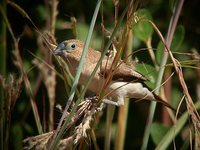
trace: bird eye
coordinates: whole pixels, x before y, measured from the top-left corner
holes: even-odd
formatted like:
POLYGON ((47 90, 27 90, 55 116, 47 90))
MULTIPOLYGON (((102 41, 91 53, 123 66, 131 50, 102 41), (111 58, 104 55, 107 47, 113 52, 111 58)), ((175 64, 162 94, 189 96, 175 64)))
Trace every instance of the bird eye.
POLYGON ((73 43, 71 46, 72 49, 75 49, 76 47, 75 43, 74 45, 73 43))

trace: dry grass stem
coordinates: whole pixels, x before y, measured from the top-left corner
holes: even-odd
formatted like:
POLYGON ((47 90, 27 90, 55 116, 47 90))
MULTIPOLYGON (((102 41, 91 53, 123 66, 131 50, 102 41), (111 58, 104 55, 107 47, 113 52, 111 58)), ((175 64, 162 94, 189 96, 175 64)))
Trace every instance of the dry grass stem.
POLYGON ((54 126, 54 122, 53 118, 54 114, 55 96, 56 82, 56 74, 54 70, 54 68, 52 65, 53 69, 53 70, 49 68, 48 67, 48 66, 44 64, 39 62, 38 59, 34 59, 33 62, 38 68, 40 71, 42 73, 44 82, 47 89, 48 94, 49 98, 50 107, 49 116, 50 116, 49 119, 49 129, 50 131, 53 130, 54 126))
POLYGON ((5 106, 6 106, 5 109, 6 114, 8 118, 7 118, 9 121, 11 113, 14 108, 16 101, 18 98, 20 94, 22 89, 23 78, 21 75, 17 80, 15 76, 14 78, 14 75, 9 75, 11 76, 7 79, 6 79, 2 76, 0 74, 0 84, 2 87, 3 91, 3 95, 6 103, 5 106), (5 80, 10 80, 8 81, 5 80))
MULTIPOLYGON (((96 97, 89 97, 79 104, 79 107, 75 114, 72 118, 68 125, 67 124, 66 131, 67 131, 71 128, 74 128, 74 131, 72 134, 66 132, 64 139, 60 140, 59 144, 58 145, 58 149, 64 149, 69 148, 69 143, 72 143, 77 144, 83 138, 87 138, 87 131, 91 129, 90 123, 92 122, 96 113, 102 111, 103 107, 103 103, 99 106, 97 102, 98 102, 98 97, 94 96, 96 97), (77 124, 75 127, 72 125, 74 125, 77 124), (81 121, 80 122, 80 123, 77 122, 81 121)), ((32 137, 27 138, 23 141, 24 145, 24 149, 44 149, 49 146, 49 142, 51 142, 54 132, 52 131, 47 133, 46 133, 32 137)))

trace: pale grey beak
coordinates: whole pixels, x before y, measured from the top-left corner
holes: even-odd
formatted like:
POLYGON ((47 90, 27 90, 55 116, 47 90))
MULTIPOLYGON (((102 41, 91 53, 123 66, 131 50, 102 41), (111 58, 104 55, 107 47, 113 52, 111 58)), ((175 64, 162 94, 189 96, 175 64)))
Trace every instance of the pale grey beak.
POLYGON ((54 51, 54 54, 57 55, 61 56, 63 53, 64 48, 65 50, 65 44, 63 42, 59 44, 54 51))
POLYGON ((62 55, 62 50, 58 47, 57 47, 54 52, 55 55, 62 55))

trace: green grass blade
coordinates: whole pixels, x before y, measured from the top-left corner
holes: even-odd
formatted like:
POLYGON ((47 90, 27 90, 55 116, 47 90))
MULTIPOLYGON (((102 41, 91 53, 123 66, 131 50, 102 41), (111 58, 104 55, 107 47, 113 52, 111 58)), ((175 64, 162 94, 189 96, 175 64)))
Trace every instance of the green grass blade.
POLYGON ((87 89, 91 82, 96 72, 101 64, 101 63, 104 58, 104 57, 106 54, 111 44, 113 39, 120 27, 123 19, 128 10, 129 6, 130 5, 127 5, 119 19, 118 22, 115 27, 111 35, 109 40, 104 48, 101 56, 96 66, 89 79, 81 95, 82 95, 82 97, 84 96, 86 91, 87 91, 87 89))
MULTIPOLYGON (((162 139, 158 145, 157 144, 156 150, 167 149, 167 148, 174 139, 179 132, 180 132, 187 120, 189 115, 188 116, 188 112, 185 112, 177 121, 175 125, 170 129, 162 139)), ((200 107, 200 103, 198 102, 197 101, 196 106, 195 104, 197 111, 200 107)))
MULTIPOLYGON (((100 6, 100 5, 102 1, 100 0, 97 3, 93 16, 90 26, 89 31, 87 36, 86 41, 84 45, 83 52, 80 61, 77 71, 77 72, 74 79, 74 83, 73 83, 69 98, 66 106, 60 121, 55 133, 53 143, 52 141, 51 149, 54 149, 58 143, 62 136, 65 130, 65 126, 66 126, 70 118, 75 111, 75 108, 70 114, 70 116, 68 116, 63 125, 64 126, 61 126, 64 119, 67 113, 67 111, 72 101, 75 94, 76 89, 78 84, 79 79, 82 69, 82 68, 89 46, 93 31, 97 16, 100 6)), ((81 99, 77 101, 76 104, 80 102, 81 100, 81 99)))
MULTIPOLYGON (((170 47, 172 39, 178 20, 180 13, 184 0, 177 2, 177 4, 174 8, 174 12, 171 18, 170 23, 168 30, 168 32, 166 40, 167 46, 170 47)), ((150 134, 151 124, 152 124, 155 111, 156 106, 156 102, 151 102, 149 114, 149 117, 147 125, 145 129, 143 140, 143 144, 142 145, 141 150, 146 150, 147 148, 148 143, 150 134)), ((162 67, 163 66, 165 66, 167 62, 168 57, 168 53, 164 53, 163 58, 161 64, 161 67, 158 74, 158 78, 156 83, 156 87, 160 87, 164 73, 164 69, 166 68, 162 67)), ((159 93, 159 89, 158 89, 154 92, 157 94, 159 93)))
POLYGON ((115 106, 111 105, 109 105, 107 106, 106 121, 106 125, 105 129, 106 127, 105 136, 104 150, 110 150, 111 146, 111 142, 109 141, 111 141, 112 129, 112 124, 115 110, 115 106))

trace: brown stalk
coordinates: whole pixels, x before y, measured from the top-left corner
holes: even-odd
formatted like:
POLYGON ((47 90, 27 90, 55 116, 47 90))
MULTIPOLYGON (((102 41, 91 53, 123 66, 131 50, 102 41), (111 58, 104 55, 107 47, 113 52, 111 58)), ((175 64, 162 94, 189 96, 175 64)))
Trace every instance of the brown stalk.
MULTIPOLYGON (((164 44, 167 51, 172 61, 176 72, 180 83, 184 94, 186 99, 185 98, 187 105, 187 110, 189 114, 190 116, 191 114, 191 117, 193 124, 195 128, 195 134, 199 132, 197 128, 196 127, 196 123, 197 125, 200 121, 200 117, 197 111, 190 95, 186 84, 184 78, 181 65, 179 61, 176 59, 174 57, 172 53, 169 48, 165 42, 165 41, 162 35, 155 25, 151 22, 150 22, 152 25, 156 30, 161 39, 164 44)), ((197 144, 199 140, 198 138, 194 140, 196 140, 196 142, 197 144)), ((197 146, 199 145, 194 145, 197 146)))

